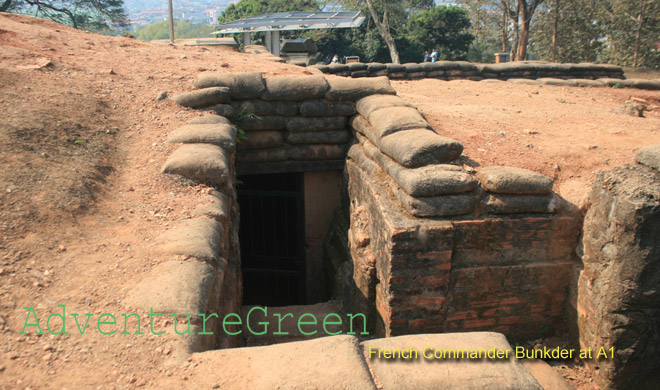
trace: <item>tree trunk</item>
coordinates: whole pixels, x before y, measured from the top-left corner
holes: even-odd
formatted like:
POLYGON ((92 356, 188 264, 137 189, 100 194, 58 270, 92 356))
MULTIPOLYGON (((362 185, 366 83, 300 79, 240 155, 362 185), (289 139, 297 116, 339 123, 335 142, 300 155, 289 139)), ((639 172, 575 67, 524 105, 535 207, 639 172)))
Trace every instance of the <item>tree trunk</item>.
POLYGON ((644 22, 644 14, 645 10, 646 0, 641 0, 641 6, 640 13, 638 17, 638 26, 636 36, 634 53, 633 66, 635 69, 638 65, 638 59, 640 46, 641 34, 644 22))
POLYGON ((524 61, 526 57, 526 53, 529 36, 530 18, 528 5, 526 0, 518 0, 521 25, 521 29, 519 34, 518 45, 516 60, 519 61, 524 61))
POLYGON ((510 54, 511 61, 516 61, 517 59, 517 53, 519 41, 519 23, 517 19, 516 18, 513 24, 513 38, 511 46, 511 56, 510 54))
POLYGON ((503 9, 503 20, 502 41, 502 53, 505 53, 507 50, 508 37, 507 24, 507 17, 508 9, 504 8, 506 9, 503 9))
POLYGON ((559 1, 561 0, 555 0, 554 24, 553 28, 552 49, 552 62, 557 62, 556 59, 557 51, 558 33, 559 11, 559 1))
POLYGON ((383 38, 389 50, 392 62, 396 64, 400 63, 399 55, 394 38, 392 36, 389 27, 387 4, 385 2, 385 11, 383 16, 383 20, 381 21, 375 9, 371 0, 366 0, 366 3, 371 14, 372 18, 378 29, 380 34, 383 38))

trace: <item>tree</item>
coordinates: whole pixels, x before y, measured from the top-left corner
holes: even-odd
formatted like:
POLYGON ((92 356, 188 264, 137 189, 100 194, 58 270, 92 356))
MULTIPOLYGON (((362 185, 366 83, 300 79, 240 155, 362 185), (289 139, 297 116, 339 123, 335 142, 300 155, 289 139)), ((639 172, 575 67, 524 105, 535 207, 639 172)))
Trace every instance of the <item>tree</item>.
POLYGON ((397 64, 400 63, 398 50, 396 46, 396 42, 391 34, 389 22, 389 1, 383 1, 383 6, 384 10, 382 18, 380 17, 373 4, 373 0, 365 0, 373 21, 375 24, 389 49, 392 62, 397 64))
POLYGON ((490 62, 494 61, 494 53, 499 52, 506 52, 508 47, 508 17, 506 13, 500 11, 496 4, 491 0, 458 0, 457 2, 466 11, 471 23, 470 31, 474 36, 474 40, 468 50, 467 57, 469 61, 478 62, 490 62))
POLYGON ((4 0, 0 5, 0 12, 10 12, 33 13, 34 16, 41 17, 65 24, 70 25, 75 28, 95 29, 104 28, 109 28, 108 23, 114 25, 123 27, 128 26, 127 16, 123 8, 123 0, 63 0, 59 1, 55 0, 4 0))
POLYGON ((512 46, 512 52, 511 59, 517 61, 526 60, 527 48, 529 41, 531 22, 534 15, 538 7, 545 0, 501 0, 500 2, 503 12, 507 12, 513 22, 514 34, 514 43, 512 46))
MULTIPOLYGON (((176 38, 181 39, 190 38, 209 37, 211 33, 215 31, 214 26, 200 23, 194 23, 187 21, 174 21, 174 23, 176 38)), ((169 21, 162 21, 144 26, 140 26, 136 28, 135 35, 138 40, 149 41, 157 39, 169 39, 169 21)))
POLYGON ((643 66, 660 68, 660 51, 657 46, 660 39, 660 4, 655 0, 604 0, 602 23, 606 26, 607 49, 606 54, 610 61, 618 61, 621 65, 643 66))
POLYGON ((422 48, 439 48, 439 58, 452 60, 459 59, 465 59, 470 45, 476 37, 468 32, 471 25, 466 10, 456 6, 438 6, 430 10, 420 12, 410 17, 409 28, 407 36, 411 41, 420 43, 422 48))
POLYGON ((389 51, 391 62, 396 63, 400 63, 399 51, 396 44, 397 37, 403 39, 408 17, 418 11, 431 9, 435 1, 432 0, 338 0, 345 9, 357 9, 364 10, 366 7, 366 13, 370 15, 375 27, 386 45, 389 51))
POLYGON ((534 42, 536 52, 540 58, 561 62, 591 62, 602 61, 603 39, 605 32, 601 18, 601 4, 594 1, 572 0, 563 0, 558 3, 553 4, 552 8, 541 8, 535 21, 535 28, 530 39, 534 42))
POLYGON ((557 62, 557 53, 558 35, 559 13, 560 0, 554 0, 553 15, 553 24, 552 47, 552 62, 557 62))
POLYGON ((228 6, 218 18, 220 24, 226 23, 248 17, 268 13, 300 11, 316 11, 320 10, 320 4, 315 0, 242 0, 237 3, 233 3, 228 6))

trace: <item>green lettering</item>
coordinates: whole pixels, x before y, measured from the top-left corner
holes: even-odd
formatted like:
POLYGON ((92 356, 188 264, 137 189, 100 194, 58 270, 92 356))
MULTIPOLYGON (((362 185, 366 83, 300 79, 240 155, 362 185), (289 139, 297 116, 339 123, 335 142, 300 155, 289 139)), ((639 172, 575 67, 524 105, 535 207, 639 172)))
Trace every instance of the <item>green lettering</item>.
POLYGON ((115 317, 111 314, 107 313, 103 313, 99 318, 97 322, 97 328, 100 333, 104 335, 111 335, 117 332, 118 331, 114 330, 110 332, 105 332, 101 329, 101 325, 116 325, 116 321, 115 317), (105 316, 112 318, 112 322, 106 321, 102 321, 102 320, 105 316))
POLYGON ((360 313, 354 314, 348 313, 347 316, 348 316, 350 320, 350 324, 349 331, 347 334, 351 335, 355 335, 356 334, 353 330, 353 322, 354 318, 360 316, 362 317, 363 327, 363 332, 359 333, 362 335, 368 335, 367 328, 366 330, 367 324, 366 317, 364 313, 360 313))
POLYGON ((257 336, 266 334, 268 325, 268 322, 258 322, 258 325, 263 325, 264 329, 262 332, 258 332, 258 333, 253 331, 250 325, 250 318, 252 311, 257 310, 259 310, 263 312, 265 318, 267 315, 267 307, 262 307, 256 306, 249 310, 246 320, 248 331, 253 335, 257 335, 257 336))
POLYGON ((218 317, 218 314, 216 313, 210 313, 212 314, 208 317, 207 318, 206 314, 198 314, 198 316, 202 316, 203 318, 203 327, 202 332, 200 332, 197 334, 204 335, 212 335, 215 333, 211 332, 206 332, 206 324, 207 320, 214 317, 218 317))
POLYGON ((328 325, 340 325, 340 328, 342 324, 342 320, 340 316, 336 313, 329 313, 324 319, 323 324, 323 328, 326 334, 331 335, 337 335, 342 333, 342 331, 340 330, 336 332, 332 332, 328 331, 327 326, 328 325), (331 316, 335 316, 338 320, 338 322, 331 322, 327 319, 331 316))
POLYGON ((186 315, 188 320, 187 323, 187 330, 182 333, 179 333, 177 329, 177 325, 178 323, 177 318, 177 314, 173 312, 172 316, 174 317, 174 329, 176 334, 181 336, 182 335, 189 334, 187 335, 192 335, 195 333, 190 330, 191 324, 191 314, 185 314, 185 317, 186 315))
POLYGON ((21 332, 19 334, 23 335, 28 334, 25 330, 26 327, 32 327, 36 326, 38 328, 38 332, 35 334, 44 334, 41 329, 40 326, 36 313, 33 307, 24 307, 25 310, 28 310, 28 314, 23 328, 21 332), (30 316, 30 312, 34 315, 36 323, 32 324, 28 323, 30 316))
POLYGON ((153 322, 154 317, 162 316, 165 314, 158 313, 154 314, 153 309, 154 308, 150 308, 150 315, 149 313, 150 321, 151 333, 154 335, 161 335, 165 333, 167 331, 157 332, 154 331, 153 322))
MULTIPOLYGON (((240 316, 238 314, 234 313, 229 313, 224 317, 222 325, 223 325, 223 330, 224 330, 226 334, 234 336, 242 333, 242 328, 237 331, 230 331, 227 329, 227 325, 236 325, 241 326, 242 324, 242 320, 240 316), (238 321, 232 322, 228 322, 228 317, 236 317, 238 321)), ((248 328, 249 330, 249 326, 248 324, 248 328)))
POLYGON ((56 313, 51 314, 48 318, 47 321, 47 331, 53 335, 65 334, 64 335, 68 334, 65 329, 65 305, 58 305, 58 307, 62 307, 62 314, 56 313), (53 333, 50 329, 50 328, 49 324, 52 317, 60 317, 62 321, 62 327, 60 331, 55 333, 53 333))
POLYGON ((283 319, 289 317, 287 316, 291 316, 293 319, 293 315, 292 313, 288 313, 283 316, 279 313, 275 313, 274 316, 279 318, 278 319, 278 331, 273 333, 273 335, 287 335, 290 333, 288 332, 282 332, 282 323, 283 319))
POLYGON ((133 334, 138 335, 144 334, 141 331, 141 323, 140 316, 136 313, 134 313, 129 315, 125 314, 121 314, 124 318, 124 331, 119 334, 125 335, 131 333, 127 331, 127 323, 128 317, 136 316, 137 320, 137 332, 133 334))
POLYGON ((85 332, 88 325, 89 319, 94 315, 91 313, 86 314, 87 319, 84 326, 82 330, 80 329, 80 325, 77 318, 79 314, 78 313, 74 313, 70 315, 74 318, 75 321, 80 334, 80 335, 84 335, 84 331, 85 332))
POLYGON ((307 332, 303 331, 301 325, 317 325, 317 320, 315 316, 310 313, 304 313, 299 317, 298 324, 298 330, 299 330, 301 334, 308 336, 313 335, 317 333, 317 329, 312 332, 307 332), (308 316, 312 318, 314 320, 307 322, 303 321, 304 316, 305 317, 308 316))

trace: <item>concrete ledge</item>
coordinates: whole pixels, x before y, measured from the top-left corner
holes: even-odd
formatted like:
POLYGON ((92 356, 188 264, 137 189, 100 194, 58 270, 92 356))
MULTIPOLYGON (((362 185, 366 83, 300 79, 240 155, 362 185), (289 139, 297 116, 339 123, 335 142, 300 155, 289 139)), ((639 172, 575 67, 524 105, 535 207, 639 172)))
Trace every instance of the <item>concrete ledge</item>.
POLYGON ((487 332, 432 334, 405 336, 373 340, 361 343, 365 356, 377 383, 385 390, 391 389, 402 390, 432 389, 517 390, 542 390, 541 386, 519 361, 512 359, 513 353, 509 352, 510 359, 485 359, 481 360, 465 359, 425 359, 423 355, 425 348, 428 356, 430 349, 442 351, 453 350, 491 350, 512 351, 510 346, 503 334, 487 332), (418 359, 410 360, 376 359, 372 353, 379 350, 418 350, 418 359))
POLYGON ((525 367, 534 377, 544 389, 553 390, 574 390, 574 387, 569 384, 562 376, 543 360, 535 359, 524 359, 522 362, 525 367))
POLYGON ((217 383, 221 389, 274 389, 305 390, 309 389, 322 390, 372 390, 376 389, 363 358, 357 339, 353 336, 341 335, 313 340, 295 342, 270 346, 211 351, 194 355, 192 360, 201 372, 205 373, 204 377, 196 377, 194 382, 202 388, 210 388, 211 383, 217 383))

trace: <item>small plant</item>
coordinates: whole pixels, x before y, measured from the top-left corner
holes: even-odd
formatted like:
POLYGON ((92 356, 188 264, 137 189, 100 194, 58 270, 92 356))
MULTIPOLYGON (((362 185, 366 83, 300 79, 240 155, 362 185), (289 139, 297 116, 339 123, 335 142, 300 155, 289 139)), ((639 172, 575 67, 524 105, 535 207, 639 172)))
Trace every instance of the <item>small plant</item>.
POLYGON ((617 84, 612 85, 612 88, 623 88, 623 85, 619 83, 615 83, 617 84))
POLYGON ((239 124, 243 121, 247 119, 257 119, 261 120, 262 118, 251 112, 248 112, 244 107, 239 113, 233 116, 230 120, 237 129, 237 142, 241 143, 240 142, 246 139, 245 131, 240 128, 239 124))
POLYGON ((237 142, 239 143, 247 138, 245 134, 245 131, 240 128, 237 127, 237 142))

